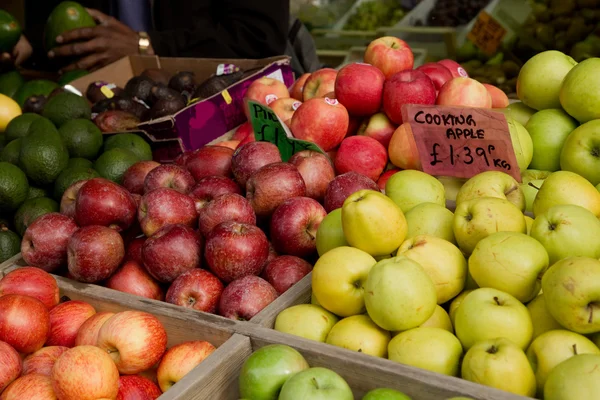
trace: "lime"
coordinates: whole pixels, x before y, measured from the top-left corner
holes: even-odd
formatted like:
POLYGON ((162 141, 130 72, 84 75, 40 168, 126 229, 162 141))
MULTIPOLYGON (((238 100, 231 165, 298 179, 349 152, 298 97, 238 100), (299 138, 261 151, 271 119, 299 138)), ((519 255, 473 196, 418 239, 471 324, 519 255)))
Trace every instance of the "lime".
POLYGON ((45 197, 38 198, 27 200, 19 207, 14 216, 14 224, 19 235, 23 236, 28 226, 39 217, 45 214, 59 211, 59 205, 55 200, 45 197))
POLYGON ((21 28, 17 20, 10 14, 4 10, 0 9, 0 53, 7 52, 12 53, 13 50, 18 41, 21 36, 21 28))
POLYGON ((100 176, 98 172, 93 169, 89 168, 82 168, 76 167, 74 168, 67 168, 63 170, 56 180, 54 186, 54 198, 59 201, 60 201, 65 190, 72 184, 76 182, 81 180, 85 180, 93 178, 100 176))
POLYGON ((21 238, 15 233, 11 231, 6 227, 2 227, 0 230, 0 263, 2 263, 21 252, 20 251, 21 238))
POLYGON ((70 159, 69 160, 66 168, 93 168, 93 162, 87 159, 83 158, 79 158, 75 157, 70 159))
POLYGON ((104 144, 104 152, 116 148, 124 148, 129 150, 136 154, 140 161, 148 161, 152 160, 152 151, 150 145, 141 137, 132 133, 122 133, 109 137, 104 144))
POLYGON ((22 138, 14 140, 7 144, 0 152, 0 161, 7 162, 11 163, 15 165, 18 165, 21 146, 22 138))
POLYGON ((14 99, 17 92, 25 82, 25 81, 21 74, 17 70, 13 70, 2 74, 0 74, 0 93, 10 97, 14 99))
POLYGON ((73 93, 65 92, 64 93, 60 93, 49 99, 44 107, 42 115, 52 121, 57 127, 61 127, 65 123, 70 120, 77 119, 91 119, 91 109, 86 99, 73 93))
POLYGON ((103 153, 96 161, 93 168, 100 174, 100 176, 120 184, 122 183, 122 179, 124 174, 130 166, 131 166, 141 160, 130 150, 122 148, 113 148, 103 153))
POLYGON ((28 194, 27 199, 27 200, 37 198, 44 197, 48 197, 49 192, 45 189, 30 185, 28 194))
POLYGON ((32 122, 42 117, 38 114, 32 113, 25 113, 13 119, 7 126, 5 132, 7 142, 23 137, 27 135, 32 122))
POLYGON ((103 136, 100 130, 94 123, 89 120, 83 119, 75 119, 66 122, 59 128, 59 132, 69 152, 70 156, 75 157, 90 159, 95 159, 103 145, 103 136))
POLYGON ((18 167, 12 164, 5 162, 0 162, 0 210, 3 212, 10 212, 15 210, 26 200, 29 189, 29 184, 25 173, 18 167))

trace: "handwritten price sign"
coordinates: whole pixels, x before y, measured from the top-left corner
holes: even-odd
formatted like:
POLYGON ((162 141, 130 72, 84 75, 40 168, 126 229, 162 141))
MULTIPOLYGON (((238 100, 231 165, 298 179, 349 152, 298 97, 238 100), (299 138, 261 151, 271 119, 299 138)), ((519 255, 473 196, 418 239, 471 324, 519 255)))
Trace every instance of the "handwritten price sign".
POLYGON ((410 124, 424 172, 437 176, 451 176, 463 178, 469 178, 479 173, 490 170, 501 171, 511 175, 520 183, 521 177, 516 157, 513 147, 507 121, 503 114, 484 109, 472 108, 413 105, 405 105, 402 110, 404 121, 410 124))

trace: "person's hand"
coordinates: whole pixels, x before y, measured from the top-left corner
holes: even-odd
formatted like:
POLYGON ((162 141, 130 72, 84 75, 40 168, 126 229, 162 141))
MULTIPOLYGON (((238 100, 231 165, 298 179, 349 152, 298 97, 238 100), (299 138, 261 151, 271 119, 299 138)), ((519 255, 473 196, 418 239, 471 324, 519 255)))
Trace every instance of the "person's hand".
POLYGON ((13 49, 12 53, 2 53, 0 56, 1 63, 10 65, 19 66, 31 56, 33 51, 32 47, 27 38, 22 34, 19 40, 13 49))
POLYGON ((64 33, 55 39, 61 45, 51 50, 48 54, 50 58, 75 56, 79 57, 78 61, 63 68, 61 72, 78 69, 95 70, 111 63, 125 56, 137 54, 139 50, 138 44, 139 40, 138 34, 126 25, 114 18, 94 9, 87 9, 91 16, 98 22, 98 26, 92 27, 75 29, 64 33))

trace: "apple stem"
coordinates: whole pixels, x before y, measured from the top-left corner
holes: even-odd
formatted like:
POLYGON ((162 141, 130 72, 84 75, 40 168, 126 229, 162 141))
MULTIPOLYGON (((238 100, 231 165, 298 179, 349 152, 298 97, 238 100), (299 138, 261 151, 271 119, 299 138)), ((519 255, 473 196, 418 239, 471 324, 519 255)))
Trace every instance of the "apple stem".
POLYGON ((494 354, 498 352, 498 348, 494 345, 492 345, 487 351, 487 353, 492 354, 494 354))
POLYGON ((497 305, 501 306, 502 304, 497 296, 496 297, 495 295, 494 300, 497 304, 497 305))
POLYGON ((535 186, 531 181, 530 183, 529 181, 528 186, 530 186, 534 188, 539 191, 540 189, 540 187, 535 186))
POLYGON ((318 382, 314 376, 312 379, 312 380, 316 388, 319 389, 319 385, 318 382))
POLYGON ((573 349, 574 355, 578 355, 577 348, 576 344, 573 344, 572 348, 573 346, 573 349))

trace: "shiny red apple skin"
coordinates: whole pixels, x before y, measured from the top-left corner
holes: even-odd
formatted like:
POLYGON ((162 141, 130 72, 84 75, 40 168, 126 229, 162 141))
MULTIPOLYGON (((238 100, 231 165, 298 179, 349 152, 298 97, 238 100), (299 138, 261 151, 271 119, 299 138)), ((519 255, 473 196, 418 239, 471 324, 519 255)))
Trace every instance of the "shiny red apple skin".
POLYGON ((327 98, 314 98, 306 101, 297 109, 292 118, 291 125, 291 130, 295 138, 312 142, 316 144, 324 151, 328 151, 339 145, 348 132, 349 120, 349 114, 345 107, 337 100, 326 97, 327 98))
POLYGON ((159 365, 157 371, 157 379, 160 387, 163 392, 167 392, 172 386, 203 361, 217 349, 210 342, 202 341, 191 341, 182 343, 172 347, 166 352, 159 365))
POLYGON ((312 271, 312 265, 303 259, 298 257, 287 255, 276 257, 276 258, 267 264, 263 272, 262 277, 273 286, 280 296, 282 294, 312 271))
POLYGON ((265 280, 257 276, 252 275, 248 275, 230 283, 224 290, 219 303, 219 314, 224 317, 235 320, 243 320, 248 321, 278 297, 277 291, 265 280))
POLYGON ((81 326, 77 334, 75 341, 75 346, 90 345, 94 346, 97 344, 98 334, 103 324, 116 313, 110 312, 98 312, 86 320, 81 326))
POLYGON ((466 71, 460 64, 453 60, 447 59, 443 59, 445 60, 438 61, 438 63, 446 67, 451 73, 453 77, 453 78, 462 77, 469 77, 468 73, 466 71))
POLYGON ((253 127, 250 121, 247 121, 238 127, 231 137, 231 140, 237 140, 241 142, 242 141, 246 139, 249 135, 253 135, 254 134, 253 127))
POLYGON ((310 77, 311 73, 304 73, 295 81, 290 90, 290 97, 291 97, 302 102, 303 98, 304 87, 307 80, 310 77))
POLYGON ((376 113, 381 109, 383 96, 383 87, 385 80, 385 75, 377 67, 363 63, 353 63, 345 66, 338 72, 335 84, 335 94, 338 101, 345 106, 349 114, 355 116, 368 116, 376 113))
POLYGON ((199 231, 205 238, 213 228, 223 222, 230 221, 234 221, 252 225, 256 225, 256 216, 253 208, 249 201, 244 197, 238 194, 226 194, 216 198, 207 204, 199 213, 199 221, 198 223, 199 231))
MULTIPOLYGON (((289 91, 283 82, 277 79, 267 77, 263 77, 256 80, 249 85, 246 91, 244 99, 244 105, 249 101, 254 101, 266 106, 268 106, 277 99, 290 97, 289 91)), ((244 111, 247 117, 251 116, 247 107, 244 107, 244 111)))
POLYGON ((22 369, 22 362, 19 353, 10 345, 4 341, 0 341, 0 395, 7 386, 21 375, 22 369))
POLYGON ((323 68, 312 73, 307 79, 303 87, 303 102, 313 98, 321 98, 334 91, 336 78, 338 71, 332 68, 323 68))
POLYGON ((385 113, 381 112, 373 115, 368 118, 366 118, 359 128, 357 134, 360 135, 370 137, 381 143, 387 151, 392 136, 398 126, 390 120, 385 113))
POLYGON ((165 187, 173 189, 185 194, 188 194, 195 185, 195 180, 189 171, 182 167, 174 164, 165 164, 157 167, 150 171, 147 175, 144 182, 144 194, 160 187, 165 187))
POLYGON ((142 249, 144 242, 145 244, 146 237, 139 237, 134 239, 128 244, 126 248, 126 252, 124 261, 134 261, 143 266, 142 253, 142 249))
POLYGON ((281 156, 277 146, 269 142, 261 141, 257 141, 241 145, 235 152, 232 158, 232 171, 236 180, 244 189, 250 176, 264 166, 269 164, 281 162, 281 156))
POLYGON ((22 376, 9 385, 4 392, 0 395, 0 400, 52 400, 57 400, 57 398, 52 385, 52 381, 49 376, 38 374, 30 374, 22 376))
POLYGON ((361 174, 375 181, 377 180, 387 165, 388 159, 388 154, 386 149, 379 141, 367 136, 354 136, 344 139, 341 144, 336 157, 335 166, 336 171, 341 174, 353 171, 361 174))
POLYGON ((412 70, 414 63, 414 55, 409 45, 404 41, 398 38, 389 36, 382 37, 372 41, 368 46, 365 52, 364 61, 369 64, 373 65, 381 70, 387 78, 399 72, 407 70, 412 70))
POLYGON ((19 294, 33 297, 39 300, 49 309, 59 303, 59 289, 56 281, 53 276, 39 268, 33 267, 22 267, 9 272, 0 281, 0 297, 6 294, 19 294))
POLYGON ((23 368, 22 375, 33 374, 40 374, 50 376, 54 364, 59 357, 70 348, 63 346, 47 346, 27 356, 23 361, 23 368))
POLYGON ((450 70, 442 64, 438 63, 430 62, 432 63, 426 63, 415 69, 426 74, 432 81, 435 87, 436 91, 439 91, 442 86, 449 80, 453 79, 453 76, 450 70))
POLYGON ((195 202, 192 198, 175 190, 167 188, 159 188, 145 194, 142 198, 138 211, 138 220, 144 234, 148 237, 152 236, 155 232, 167 225, 178 224, 182 224, 194 228, 197 223, 197 215, 195 202))
POLYGON ((17 352, 27 354, 32 353, 42 348, 48 337, 50 329, 50 319, 48 310, 42 302, 32 297, 14 294, 8 294, 0 297, 0 340, 12 346, 17 352))
POLYGON ((138 296, 156 300, 164 300, 164 291, 160 285, 147 271, 140 263, 132 260, 125 262, 105 283, 105 287, 138 296))
POLYGON ((38 267, 48 272, 52 272, 67 263, 67 247, 69 239, 78 228, 74 220, 71 218, 58 213, 50 213, 37 218, 33 223, 29 225, 23 237, 21 244, 21 253, 23 258, 28 265, 38 267))
POLYGON ((440 90, 436 102, 437 105, 472 107, 491 108, 493 103, 492 98, 488 90, 484 85, 473 79, 461 77, 463 78, 455 78, 447 82, 440 90))
POLYGON ((73 219, 75 219, 76 213, 76 201, 78 192, 81 188, 89 180, 82 180, 74 183, 69 186, 65 191, 62 196, 60 203, 60 213, 73 219))
POLYGON ((365 189, 379 191, 378 185, 371 179, 357 172, 349 172, 337 176, 330 184, 327 189, 324 201, 324 208, 328 213, 338 208, 341 208, 346 198, 357 191, 365 189))
POLYGON ((199 213, 202 208, 211 201, 219 196, 232 193, 241 195, 242 191, 239 185, 229 178, 221 176, 210 176, 201 179, 191 191, 189 195, 195 202, 197 212, 199 213))
POLYGON ((293 98, 281 98, 272 102, 269 106, 277 116, 283 122, 290 120, 296 110, 303 102, 297 100, 293 98))
POLYGON ((430 78, 423 72, 415 70, 407 70, 395 74, 388 78, 384 84, 383 107, 386 114, 395 124, 403 124, 402 113, 402 105, 407 104, 432 105, 436 103, 436 90, 434 85, 430 78))
POLYGON ((215 313, 221 295, 224 289, 223 283, 213 274, 206 270, 195 268, 180 275, 170 286, 167 292, 166 298, 166 302, 177 305, 196 310, 211 313, 215 313))
POLYGON ((216 146, 204 146, 190 154, 185 163, 185 166, 192 175, 196 181, 208 176, 219 175, 229 177, 231 177, 231 160, 234 150, 227 147, 215 145, 216 146))
POLYGON ((50 319, 50 331, 46 345, 51 346, 55 346, 74 347, 78 331, 85 321, 94 315, 97 311, 91 305, 85 302, 77 300, 71 300, 60 304, 51 309, 49 313, 50 319))
POLYGON ((332 163, 325 154, 310 150, 305 150, 294 154, 288 161, 291 164, 295 165, 304 180, 306 189, 306 196, 314 199, 320 202, 324 199, 325 193, 329 184, 335 177, 335 171, 332 163))
POLYGON ((119 378, 119 391, 115 400, 154 400, 161 396, 162 392, 156 384, 148 379, 138 375, 124 375, 119 378))
POLYGON ((384 172, 377 181, 377 185, 378 185, 380 190, 385 193, 385 187, 387 182, 391 176, 400 171, 400 169, 394 168, 395 169, 391 169, 384 172))
POLYGON ((157 162, 153 161, 141 161, 136 163, 129 167, 123 176, 123 180, 122 184, 130 193, 135 194, 144 195, 144 185, 146 177, 149 172, 161 165, 157 162))

